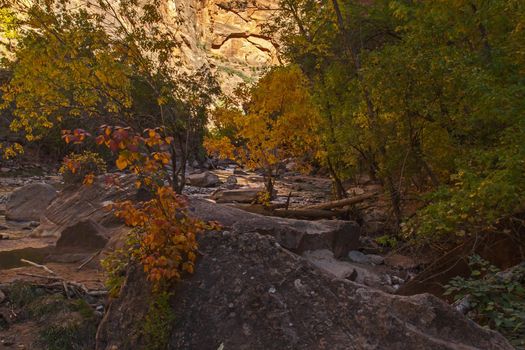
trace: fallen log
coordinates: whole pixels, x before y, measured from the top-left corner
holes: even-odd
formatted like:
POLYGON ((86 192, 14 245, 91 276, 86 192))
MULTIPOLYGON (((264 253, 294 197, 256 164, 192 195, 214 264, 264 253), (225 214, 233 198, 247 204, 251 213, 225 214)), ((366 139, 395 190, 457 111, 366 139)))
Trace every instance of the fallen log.
POLYGON ((273 216, 273 211, 276 209, 285 208, 286 204, 284 203, 277 203, 275 204, 271 204, 268 206, 260 204, 230 204, 231 207, 241 209, 248 212, 267 216, 273 216))
POLYGON ((302 208, 300 209, 277 209, 272 212, 274 216, 286 218, 305 219, 315 220, 318 219, 331 219, 340 217, 344 214, 335 212, 329 210, 315 209, 308 209, 302 208))
POLYGON ((302 209, 311 209, 328 210, 336 208, 340 208, 342 207, 359 203, 376 195, 378 193, 368 193, 370 194, 365 194, 353 197, 340 200, 333 201, 309 206, 301 208, 302 209))
POLYGON ((253 205, 233 205, 233 207, 252 213, 268 216, 272 216, 285 218, 304 219, 311 220, 341 218, 347 213, 327 210, 298 208, 299 209, 286 209, 284 203, 282 204, 277 204, 270 207, 258 204, 253 205))

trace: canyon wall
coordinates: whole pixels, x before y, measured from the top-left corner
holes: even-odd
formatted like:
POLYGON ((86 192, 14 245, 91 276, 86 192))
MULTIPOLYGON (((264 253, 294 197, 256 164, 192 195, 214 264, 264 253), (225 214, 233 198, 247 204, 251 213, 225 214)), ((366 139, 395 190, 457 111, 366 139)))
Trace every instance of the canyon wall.
POLYGON ((215 0, 167 0, 166 7, 167 21, 176 23, 177 19, 182 20, 182 28, 178 33, 180 44, 180 54, 185 65, 189 68, 197 68, 203 65, 208 66, 217 76, 224 91, 228 93, 240 82, 251 82, 261 75, 265 68, 279 63, 277 44, 272 38, 263 34, 263 25, 276 11, 278 0, 245 0, 237 1, 215 0))

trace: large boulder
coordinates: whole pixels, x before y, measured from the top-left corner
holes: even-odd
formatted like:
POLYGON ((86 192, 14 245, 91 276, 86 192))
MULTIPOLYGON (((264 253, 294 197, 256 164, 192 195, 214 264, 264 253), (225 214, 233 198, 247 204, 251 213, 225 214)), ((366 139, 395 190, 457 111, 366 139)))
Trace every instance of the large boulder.
POLYGON ((219 177, 215 174, 208 171, 203 171, 205 172, 195 174, 187 175, 186 179, 189 185, 199 187, 213 187, 219 184, 219 177))
POLYGON ((252 213, 228 206, 197 199, 191 199, 190 204, 190 210, 198 217, 207 221, 216 221, 238 233, 255 232, 275 237, 278 243, 284 247, 294 252, 299 253, 309 250, 329 249, 337 257, 344 257, 350 250, 359 248, 360 227, 355 222, 336 220, 326 220, 312 221, 270 217, 252 213))
POLYGON ((17 221, 38 221, 43 213, 51 202, 57 197, 57 190, 51 185, 43 183, 33 183, 19 188, 10 195, 6 204, 6 219, 17 221))
POLYGON ((101 249, 105 247, 108 240, 108 235, 106 229, 91 219, 81 220, 65 228, 61 233, 56 245, 57 248, 63 248, 90 251, 101 249))
MULTIPOLYGON (((202 237, 200 243, 201 260, 197 264, 194 276, 182 281, 175 291, 171 306, 175 315, 168 349, 197 349, 201 350, 232 349, 240 350, 277 349, 381 349, 398 350, 425 349, 441 350, 464 349, 507 350, 514 349, 500 334, 480 327, 438 299, 428 294, 409 297, 391 295, 347 280, 335 278, 323 272, 302 258, 280 247, 273 238, 255 233, 233 234, 210 233, 202 237)), ((121 291, 121 297, 113 300, 98 330, 97 350, 148 348, 140 335, 151 291, 140 269, 132 269, 121 291)))
POLYGON ((44 236, 49 236, 60 237, 62 231, 72 224, 72 217, 76 221, 80 221, 90 219, 99 224, 107 228, 117 227, 122 224, 114 217, 112 212, 106 209, 106 205, 116 202, 131 199, 136 199, 138 194, 134 184, 134 177, 130 176, 121 176, 118 180, 118 185, 107 185, 104 180, 104 176, 100 176, 91 186, 71 187, 65 188, 51 205, 46 209, 41 218, 41 224, 33 231, 33 235, 40 237, 44 236))
POLYGON ((313 221, 290 219, 261 216, 244 220, 240 220, 233 225, 234 232, 242 233, 245 232, 255 232, 275 237, 278 243, 284 247, 296 253, 301 253, 308 250, 312 250, 327 249, 333 252, 335 256, 339 258, 345 256, 350 250, 358 248, 360 244, 359 238, 360 234, 360 227, 354 222, 335 220, 325 220, 313 221))

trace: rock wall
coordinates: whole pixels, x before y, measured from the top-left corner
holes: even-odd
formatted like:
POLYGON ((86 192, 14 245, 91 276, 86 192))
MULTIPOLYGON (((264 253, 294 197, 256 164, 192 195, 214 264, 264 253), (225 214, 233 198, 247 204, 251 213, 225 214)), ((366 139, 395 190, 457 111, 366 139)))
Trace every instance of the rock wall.
POLYGON ((272 38, 263 34, 264 23, 275 13, 278 0, 240 0, 235 1, 221 0, 166 0, 165 10, 168 22, 176 25, 178 19, 183 21, 182 28, 177 35, 181 44, 179 54, 187 68, 198 68, 204 65, 209 67, 215 72, 224 91, 228 93, 239 83, 255 81, 267 67, 279 63, 278 50, 278 45, 272 38))

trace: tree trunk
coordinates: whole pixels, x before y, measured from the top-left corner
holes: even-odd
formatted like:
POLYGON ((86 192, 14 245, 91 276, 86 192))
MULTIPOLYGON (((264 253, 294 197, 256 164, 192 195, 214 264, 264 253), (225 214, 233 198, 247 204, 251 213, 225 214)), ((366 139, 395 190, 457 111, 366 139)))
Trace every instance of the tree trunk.
POLYGON ((394 213, 396 229, 399 229, 402 219, 401 200, 400 196, 399 191, 394 184, 393 180, 392 180, 391 176, 385 176, 386 183, 385 184, 389 193, 390 198, 393 212, 394 213))
POLYGON ((333 182, 333 189, 334 195, 336 199, 342 199, 347 197, 347 195, 341 180, 337 174, 335 170, 329 157, 328 156, 327 161, 328 169, 333 182))
POLYGON ((269 195, 269 199, 272 200, 274 196, 274 181, 271 169, 264 177, 265 182, 265 186, 266 190, 269 195))

